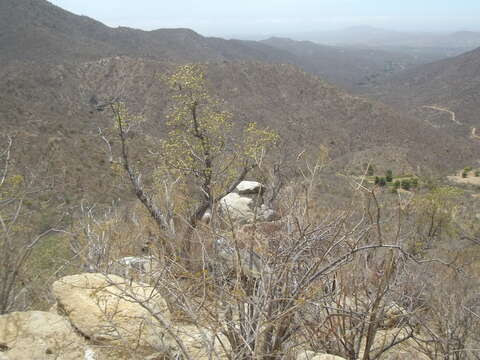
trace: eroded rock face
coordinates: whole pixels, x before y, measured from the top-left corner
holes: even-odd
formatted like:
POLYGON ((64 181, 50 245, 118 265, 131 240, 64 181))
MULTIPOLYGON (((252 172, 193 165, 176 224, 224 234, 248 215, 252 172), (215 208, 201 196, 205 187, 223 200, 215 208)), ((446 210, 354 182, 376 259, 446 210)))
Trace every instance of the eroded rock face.
POLYGON ((260 222, 273 221, 276 217, 275 211, 267 207, 263 202, 263 194, 265 187, 260 183, 252 181, 242 181, 236 188, 234 192, 228 194, 220 200, 220 207, 223 214, 226 218, 229 218, 236 222, 243 223, 250 223, 254 221, 260 222))
POLYGON ((66 319, 56 314, 47 312, 33 311, 27 312, 16 312, 0 316, 0 360, 73 360, 84 359, 87 348, 84 339, 76 333, 74 329, 66 319))
POLYGON ((228 359, 228 341, 224 336, 207 329, 187 323, 179 323, 172 321, 166 303, 153 288, 145 284, 133 282, 115 275, 91 274, 81 274, 62 278, 51 286, 57 302, 50 312, 21 312, 0 316, 0 360, 113 360, 178 359, 183 358, 183 350, 189 358, 198 360, 219 359, 228 359), (152 313, 159 316, 161 320, 153 317, 152 313))
POLYGON ((81 274, 62 278, 55 282, 52 287, 54 295, 57 301, 57 309, 67 316, 74 327, 93 342, 108 345, 113 345, 117 348, 122 348, 126 350, 167 351, 171 344, 171 339, 165 334, 164 329, 152 315, 153 311, 168 322, 169 312, 166 303, 156 291, 150 286, 133 282, 114 275, 90 274, 81 274), (152 311, 146 309, 139 303, 141 302, 152 311))

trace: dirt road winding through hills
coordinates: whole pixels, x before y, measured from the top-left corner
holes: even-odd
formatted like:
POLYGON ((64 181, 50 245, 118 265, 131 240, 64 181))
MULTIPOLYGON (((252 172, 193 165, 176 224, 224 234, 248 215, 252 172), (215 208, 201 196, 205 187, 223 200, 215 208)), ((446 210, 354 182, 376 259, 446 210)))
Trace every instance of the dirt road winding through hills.
MULTIPOLYGON (((458 125, 463 125, 462 123, 458 121, 456 117, 456 113, 446 108, 441 107, 433 105, 429 106, 423 106, 423 108, 431 109, 435 110, 449 113, 451 116, 451 120, 457 124, 458 125)), ((478 140, 480 140, 480 135, 477 135, 477 128, 473 127, 472 126, 471 137, 472 138, 478 140)))
POLYGON ((433 105, 431 106, 423 106, 423 108, 431 109, 443 112, 446 112, 450 114, 451 116, 451 120, 457 124, 458 125, 464 125, 456 119, 456 113, 446 108, 441 107, 433 105))

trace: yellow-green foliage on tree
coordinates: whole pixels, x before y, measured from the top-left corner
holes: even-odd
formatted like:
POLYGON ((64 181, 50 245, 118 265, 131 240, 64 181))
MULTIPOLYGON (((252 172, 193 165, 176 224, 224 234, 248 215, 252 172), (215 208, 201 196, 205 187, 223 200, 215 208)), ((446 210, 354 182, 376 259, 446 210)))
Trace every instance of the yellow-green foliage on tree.
POLYGON ((189 64, 179 67, 166 81, 172 93, 172 104, 169 111, 167 124, 169 128, 168 136, 162 143, 162 152, 166 167, 186 177, 193 177, 195 183, 200 187, 204 201, 211 203, 220 195, 228 191, 235 182, 241 181, 249 170, 261 164, 267 147, 275 143, 278 138, 274 132, 267 129, 260 129, 256 123, 250 123, 243 129, 243 133, 240 139, 234 137, 232 120, 233 114, 224 110, 223 101, 212 95, 208 89, 204 71, 200 65, 189 64))
MULTIPOLYGON (((156 160, 148 167, 153 170, 155 183, 162 194, 163 203, 154 204, 155 191, 146 190, 141 181, 142 176, 137 168, 138 162, 133 162, 128 152, 128 131, 142 122, 143 118, 131 116, 124 104, 116 102, 110 103, 115 121, 115 131, 121 143, 121 165, 128 175, 137 196, 160 225, 162 229, 169 228, 168 224, 174 212, 180 209, 188 213, 190 225, 194 226, 196 221, 219 200, 238 185, 253 168, 261 166, 267 148, 272 146, 278 139, 277 135, 272 131, 258 127, 256 123, 249 123, 239 134, 238 129, 233 126, 233 114, 226 110, 222 100, 212 95, 209 90, 203 66, 194 64, 179 66, 170 76, 165 76, 164 80, 170 91, 171 100, 166 121, 168 132, 158 145, 152 137, 146 137, 154 148, 149 153, 155 153, 156 160), (187 198, 188 194, 187 206, 178 206, 176 199, 187 198)), ((150 156, 146 153, 142 161, 150 156)))
POLYGON ((420 241, 425 245, 430 245, 432 240, 436 239, 443 234, 452 236, 455 232, 455 215, 458 210, 459 198, 461 191, 454 187, 450 186, 434 186, 428 193, 418 196, 414 201, 417 229, 417 234, 421 237, 420 241))
POLYGON ((0 183, 0 201, 9 199, 15 197, 19 197, 21 191, 24 183, 24 178, 20 175, 13 175, 5 178, 4 182, 0 183))

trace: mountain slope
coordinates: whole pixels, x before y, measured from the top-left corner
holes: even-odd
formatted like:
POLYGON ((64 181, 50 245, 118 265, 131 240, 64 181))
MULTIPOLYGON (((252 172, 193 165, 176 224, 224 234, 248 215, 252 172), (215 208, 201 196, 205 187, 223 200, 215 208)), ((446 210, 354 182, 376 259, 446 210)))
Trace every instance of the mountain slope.
MULTIPOLYGON (((304 51, 308 52, 312 44, 296 44, 289 51, 262 43, 205 38, 189 30, 160 30, 149 32, 124 28, 112 29, 91 19, 71 14, 42 0, 0 0, 0 59, 5 63, 0 68, 0 123, 3 133, 15 134, 15 156, 28 171, 40 164, 57 183, 65 187, 59 193, 67 194, 115 195, 111 171, 105 152, 105 146, 98 136, 99 128, 108 129, 110 122, 110 114, 96 111, 94 104, 102 99, 114 97, 125 99, 132 110, 148 118, 145 130, 150 136, 161 137, 165 132, 165 111, 168 106, 167 92, 159 77, 173 69, 176 63, 204 61, 212 92, 224 98, 226 108, 234 113, 237 126, 253 121, 276 130, 282 138, 282 145, 275 150, 278 156, 293 161, 304 150, 316 152, 321 145, 329 148, 331 156, 337 161, 335 171, 345 166, 355 174, 359 170, 350 168, 374 159, 379 169, 391 168, 398 172, 416 172, 419 168, 437 171, 449 171, 461 165, 468 165, 478 158, 478 148, 469 139, 397 112, 386 106, 347 93, 292 65, 268 64, 290 62, 320 72, 320 62, 328 60, 333 66, 339 50, 328 56, 315 46, 311 64, 301 57, 304 51)), ((140 139, 135 151, 140 152, 145 143, 141 134, 136 134, 140 139)), ((347 68, 351 66, 347 61, 343 66, 347 68)))
POLYGON ((472 128, 480 127, 480 121, 478 115, 478 107, 480 103, 480 48, 456 57, 417 67, 398 74, 392 77, 381 86, 372 90, 372 94, 379 99, 399 108, 409 108, 411 113, 425 119, 437 127, 444 127, 468 137, 471 136, 472 128))
POLYGON ((0 0, 0 62, 27 61, 49 63, 59 63, 75 61, 85 61, 114 56, 125 56, 151 58, 180 62, 198 61, 247 60, 278 62, 294 62, 295 58, 289 53, 254 42, 206 38, 189 29, 163 29, 150 32, 127 28, 110 28, 99 22, 84 16, 78 16, 68 12, 43 0, 0 0))
MULTIPOLYGON (((418 166, 438 171, 454 169, 459 163, 468 164, 478 155, 478 150, 468 141, 429 126, 413 118, 402 116, 383 105, 350 95, 290 65, 273 65, 244 63, 211 63, 206 66, 207 76, 212 85, 212 92, 226 99, 226 108, 233 112, 236 125, 253 121, 276 130, 282 136, 283 144, 280 151, 293 160, 303 149, 316 151, 321 144, 329 148, 334 159, 374 149, 379 160, 383 152, 393 162, 389 165, 415 171, 418 166)), ((95 145, 103 146, 96 135, 99 127, 105 127, 109 120, 109 114, 96 112, 92 104, 95 100, 119 96, 126 100, 133 111, 143 114, 152 124, 148 131, 152 135, 161 136, 168 102, 166 89, 158 77, 174 68, 174 64, 149 60, 118 57, 80 64, 54 65, 9 65, 0 71, 0 116, 4 132, 17 133, 27 138, 33 147, 38 147, 31 154, 45 154, 50 143, 57 140, 67 166, 72 163, 93 166, 90 157, 97 152, 95 145)))

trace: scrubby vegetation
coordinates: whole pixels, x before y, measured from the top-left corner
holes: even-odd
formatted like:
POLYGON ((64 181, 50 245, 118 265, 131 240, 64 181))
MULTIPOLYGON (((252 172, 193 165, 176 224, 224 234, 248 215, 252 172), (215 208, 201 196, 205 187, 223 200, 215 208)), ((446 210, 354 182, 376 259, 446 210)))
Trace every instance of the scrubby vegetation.
MULTIPOLYGON (((315 155, 302 151, 293 162, 284 163, 268 151, 278 139, 275 133, 252 124, 246 126, 244 136, 236 141, 229 135, 231 114, 222 110, 222 101, 210 96, 201 67, 189 65, 179 68, 167 78, 171 91, 168 136, 159 142, 149 137, 139 138, 146 120, 130 114, 125 103, 115 100, 105 103, 114 118, 111 126, 100 131, 99 141, 104 142, 118 184, 124 179, 138 201, 108 205, 83 202, 72 207, 63 204, 52 211, 47 196, 49 189, 38 189, 12 167, 11 151, 13 139, 7 141, 2 159, 1 206, 1 240, 0 301, 2 313, 31 309, 46 309, 55 302, 47 287, 63 275, 87 272, 119 275, 148 284, 166 300, 170 316, 145 306, 159 332, 173 338, 172 348, 161 356, 195 359, 185 338, 170 330, 181 323, 192 325, 201 334, 199 342, 206 358, 255 359, 295 359, 305 352, 336 354, 346 359, 475 359, 480 330, 479 269, 476 264, 480 255, 479 226, 472 204, 462 202, 465 196, 460 190, 428 178, 422 179, 412 175, 398 175, 387 169, 384 177, 374 176, 374 165, 367 165, 366 175, 349 177, 349 184, 344 190, 348 200, 344 203, 323 205, 321 189, 329 159, 327 149, 323 148, 315 155), (261 178, 267 186, 268 201, 281 215, 276 222, 240 225, 219 208, 220 199, 244 179, 261 178), (133 143, 141 139, 148 150, 138 162, 138 152, 130 151, 133 143), (150 265, 132 268, 121 260, 135 257, 150 265), (46 220, 36 216, 47 209, 52 212, 46 220), (220 341, 220 348, 210 344, 211 338, 220 341)), ((131 302, 144 306, 146 301, 122 288, 121 293, 131 302)), ((122 348, 132 359, 141 354, 122 348)))

